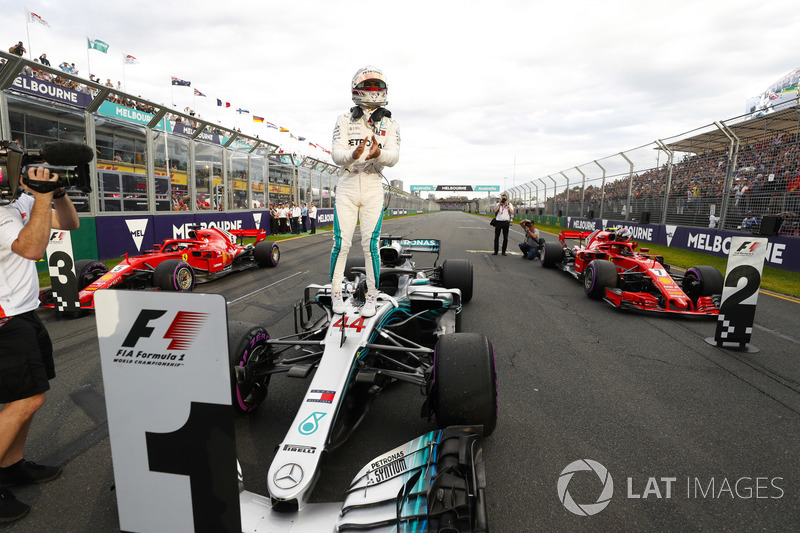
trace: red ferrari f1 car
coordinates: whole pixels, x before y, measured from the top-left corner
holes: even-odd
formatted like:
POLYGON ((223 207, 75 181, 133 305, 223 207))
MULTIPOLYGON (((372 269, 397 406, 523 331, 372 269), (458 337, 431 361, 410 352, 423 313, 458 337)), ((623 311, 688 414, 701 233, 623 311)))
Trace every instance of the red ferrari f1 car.
MULTIPOLYGON (((276 267, 280 259, 280 252, 276 243, 266 241, 266 231, 262 229, 225 231, 214 227, 202 229, 197 225, 189 229, 189 239, 169 239, 138 256, 127 257, 110 270, 100 261, 90 259, 76 260, 75 267, 81 310, 94 309, 94 292, 100 289, 116 288, 129 289, 154 289, 183 292, 191 292, 197 282, 206 282, 228 274, 254 267, 276 267), (244 238, 254 238, 256 243, 242 244, 244 238)), ((50 290, 44 290, 40 295, 41 307, 55 308, 57 304, 50 290)))
POLYGON ((614 307, 630 310, 660 314, 715 318, 719 313, 719 301, 723 286, 723 277, 719 270, 710 266, 697 266, 689 268, 683 275, 672 273, 669 265, 665 264, 662 256, 648 254, 649 250, 645 248, 636 251, 638 243, 631 241, 631 231, 627 228, 611 229, 591 232, 563 231, 558 235, 560 243, 546 242, 540 253, 540 264, 545 267, 555 266, 584 282, 584 291, 590 298, 603 299, 614 307), (569 247, 566 240, 578 240, 581 245, 569 247))

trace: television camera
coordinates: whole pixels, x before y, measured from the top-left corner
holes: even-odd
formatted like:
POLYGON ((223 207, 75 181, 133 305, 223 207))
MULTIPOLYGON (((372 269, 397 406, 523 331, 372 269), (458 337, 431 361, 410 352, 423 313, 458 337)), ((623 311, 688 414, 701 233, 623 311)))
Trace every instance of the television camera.
POLYGON ((91 192, 89 163, 94 159, 94 153, 90 147, 83 144, 63 141, 45 144, 42 150, 25 150, 12 141, 0 141, 0 203, 8 203, 16 199, 20 185, 20 178, 27 187, 36 192, 45 193, 61 188, 76 188, 85 193, 91 192), (27 179, 27 172, 30 167, 43 167, 58 175, 58 180, 54 182, 27 179))

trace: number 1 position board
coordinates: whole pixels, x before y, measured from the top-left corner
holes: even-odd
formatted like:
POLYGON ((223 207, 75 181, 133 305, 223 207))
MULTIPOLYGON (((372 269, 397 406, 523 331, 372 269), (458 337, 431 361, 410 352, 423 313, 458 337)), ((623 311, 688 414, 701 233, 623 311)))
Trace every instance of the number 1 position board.
POLYGON ((96 317, 121 531, 160 531, 241 531, 241 525, 227 339, 227 317, 225 300, 221 295, 136 291, 102 290, 95 295, 96 317))

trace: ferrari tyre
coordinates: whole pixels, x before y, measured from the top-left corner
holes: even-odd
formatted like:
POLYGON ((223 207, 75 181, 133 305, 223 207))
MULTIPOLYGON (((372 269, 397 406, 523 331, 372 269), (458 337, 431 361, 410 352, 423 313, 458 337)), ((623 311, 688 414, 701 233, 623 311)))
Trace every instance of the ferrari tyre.
POLYGON ((722 293, 724 281, 722 274, 718 269, 712 266, 702 265, 688 268, 683 278, 682 287, 683 290, 695 303, 698 297, 709 296, 722 293))
POLYGON ((344 275, 347 280, 352 282, 356 281, 357 273, 351 270, 355 267, 365 268, 365 263, 364 258, 360 257, 348 257, 345 264, 344 275))
POLYGON ((587 296, 593 299, 601 299, 605 294, 605 289, 608 287, 615 288, 619 286, 619 279, 616 267, 611 261, 599 259, 591 261, 584 272, 584 290, 587 296))
POLYGON ((461 291, 462 301, 465 304, 471 300, 473 293, 473 265, 469 260, 463 259, 447 259, 442 265, 442 285, 446 288, 456 288, 461 291))
POLYGON ((82 290, 108 272, 106 265, 99 261, 91 259, 83 259, 75 262, 76 277, 78 285, 78 291, 82 290))
POLYGON ((231 366, 231 379, 232 403, 236 411, 245 414, 253 412, 266 399, 269 382, 271 375, 263 373, 273 358, 271 347, 267 342, 269 335, 263 327, 250 323, 232 321, 228 325, 228 336, 229 358, 231 366))
POLYGON ((543 267, 552 267, 563 260, 564 249, 560 242, 548 242, 546 241, 540 249, 540 262, 543 267))
POLYGON ((164 291, 187 292, 191 292, 195 286, 196 280, 194 271, 189 263, 180 259, 172 259, 164 261, 156 266, 153 275, 153 285, 159 289, 164 291))
POLYGON ((279 264, 280 258, 280 251, 277 243, 273 242, 262 241, 255 244, 254 255, 255 263, 260 267, 275 267, 279 264))
POLYGON ((498 400, 496 372, 493 348, 489 340, 483 335, 475 333, 456 333, 449 335, 443 335, 436 344, 434 355, 433 408, 438 427, 442 428, 452 425, 482 425, 484 437, 490 435, 496 428, 498 413, 498 400))

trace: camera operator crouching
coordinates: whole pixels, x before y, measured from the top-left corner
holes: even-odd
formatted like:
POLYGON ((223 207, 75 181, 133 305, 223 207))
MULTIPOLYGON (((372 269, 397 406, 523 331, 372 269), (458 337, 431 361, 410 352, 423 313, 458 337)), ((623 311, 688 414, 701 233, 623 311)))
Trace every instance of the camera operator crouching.
POLYGON ((17 499, 6 487, 14 485, 38 484, 53 480, 61 474, 61 467, 40 465, 24 458, 24 447, 34 415, 44 402, 50 379, 55 377, 52 341, 37 314, 39 285, 35 262, 44 256, 52 229, 72 230, 80 227, 77 213, 63 187, 58 188, 59 175, 42 166, 29 165, 20 188, 20 170, 24 152, 4 141, 0 149, 0 211, 0 271, 5 279, 0 284, 0 404, 4 404, 0 412, 0 522, 12 522, 26 515, 31 508, 17 499))
POLYGON ((505 256, 507 251, 509 228, 511 219, 514 213, 514 206, 508 202, 507 194, 503 194, 500 201, 494 208, 496 224, 495 226, 494 249, 493 255, 498 255, 498 248, 500 233, 503 233, 502 255, 505 256))
POLYGON ((519 225, 525 230, 526 238, 525 242, 520 243, 519 246, 523 254, 522 259, 533 260, 539 257, 541 244, 541 240, 538 231, 535 227, 535 223, 531 220, 522 220, 519 225))

